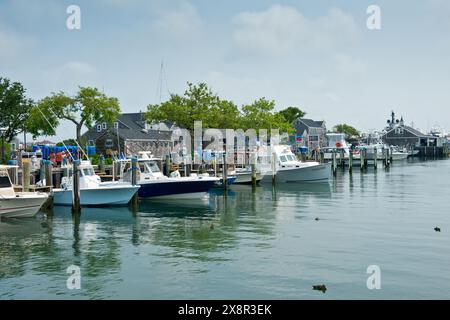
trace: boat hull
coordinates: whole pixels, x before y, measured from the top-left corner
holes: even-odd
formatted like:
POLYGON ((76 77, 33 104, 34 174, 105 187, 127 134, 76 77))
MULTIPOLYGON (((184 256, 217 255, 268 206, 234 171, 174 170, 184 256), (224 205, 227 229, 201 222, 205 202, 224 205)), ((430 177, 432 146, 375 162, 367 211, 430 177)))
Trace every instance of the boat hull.
MULTIPOLYGON (((248 172, 244 173, 239 173, 233 174, 237 177, 236 178, 233 184, 251 184, 252 182, 252 174, 251 172, 248 172)), ((258 182, 262 180, 263 176, 261 173, 257 172, 256 175, 256 182, 258 182)))
POLYGON ((314 165, 299 167, 295 168, 281 169, 276 172, 276 182, 283 183, 310 182, 322 182, 326 181, 330 178, 331 172, 331 168, 329 164, 317 164, 319 165, 314 165))
POLYGON ((2 198, 0 201, 0 217, 10 218, 27 217, 33 217, 39 210, 48 198, 48 195, 44 194, 38 194, 40 195, 21 197, 22 196, 11 198, 2 198))
MULTIPOLYGON (((83 189, 80 190, 80 206, 106 206, 125 205, 129 203, 131 199, 138 190, 140 186, 135 186, 127 185, 129 186, 106 187, 83 189)), ((64 205, 68 206, 72 205, 72 190, 54 189, 53 192, 53 201, 54 205, 64 205)))
POLYGON ((189 198, 199 198, 206 195, 209 190, 215 186, 217 179, 202 179, 194 180, 186 179, 186 181, 178 180, 177 181, 166 179, 168 180, 160 180, 144 182, 139 182, 140 188, 138 192, 139 198, 145 199, 152 198, 184 199, 189 198))

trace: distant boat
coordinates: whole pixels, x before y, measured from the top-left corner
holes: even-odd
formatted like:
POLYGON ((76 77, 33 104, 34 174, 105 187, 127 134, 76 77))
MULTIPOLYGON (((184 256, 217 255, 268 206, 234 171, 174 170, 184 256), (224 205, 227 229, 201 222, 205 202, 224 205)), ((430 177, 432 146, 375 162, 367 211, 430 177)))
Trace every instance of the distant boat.
POLYGON ((410 155, 409 154, 406 150, 399 149, 401 148, 394 147, 393 146, 391 155, 392 161, 398 161, 408 159, 406 158, 410 155))
MULTIPOLYGON (((139 197, 144 199, 149 198, 162 198, 179 199, 204 197, 210 189, 214 187, 222 179, 214 177, 211 177, 207 174, 202 175, 192 174, 188 177, 181 177, 177 171, 172 173, 170 177, 164 176, 157 164, 161 159, 153 157, 150 152, 139 152, 138 163, 137 183, 140 187, 138 193, 139 197)), ((131 175, 132 171, 131 164, 131 159, 118 160, 123 167, 121 171, 123 171, 123 176, 120 181, 125 182, 131 181, 131 175)))
MULTIPOLYGON (((102 183, 100 177, 96 175, 90 161, 81 161, 79 168, 80 172, 80 206, 102 206, 125 205, 129 203, 131 199, 138 190, 140 186, 134 186, 128 183, 122 183, 114 182, 102 183)), ((53 201, 55 205, 72 205, 73 189, 72 190, 73 177, 62 177, 61 188, 53 188, 53 201)))
MULTIPOLYGON (((322 164, 318 162, 302 162, 298 161, 296 156, 292 152, 289 146, 285 145, 278 145, 271 148, 275 154, 275 176, 276 182, 284 183, 299 182, 315 182, 328 181, 331 173, 331 169, 329 164, 322 164)), ((267 181, 269 179, 263 179, 263 181, 267 181)), ((269 172, 268 174, 265 176, 269 176, 269 172)))
POLYGON ((21 217, 31 217, 35 215, 48 198, 48 194, 37 192, 15 192, 10 179, 7 169, 17 166, 0 166, 0 217, 12 218, 21 217))

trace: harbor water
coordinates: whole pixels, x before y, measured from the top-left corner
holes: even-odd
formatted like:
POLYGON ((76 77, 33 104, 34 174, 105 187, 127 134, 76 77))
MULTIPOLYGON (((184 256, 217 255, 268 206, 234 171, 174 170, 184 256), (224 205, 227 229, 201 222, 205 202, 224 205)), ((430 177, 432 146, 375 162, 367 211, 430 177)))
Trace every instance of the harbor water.
POLYGON ((381 165, 376 171, 371 167, 363 174, 356 168, 352 175, 339 169, 337 176, 328 183, 271 185, 260 186, 253 190, 251 186, 232 186, 227 193, 218 189, 211 192, 207 198, 199 200, 141 202, 137 212, 128 207, 114 208, 83 208, 80 216, 73 217, 69 207, 55 207, 49 215, 40 214, 34 219, 10 219, 0 221, 0 299, 450 299, 450 160, 422 161, 395 162, 387 172, 381 165), (71 265, 80 267, 81 289, 69 289, 66 284, 70 274, 66 271, 71 265), (380 289, 368 289, 368 266, 378 266, 380 289), (312 285, 326 284, 327 292, 313 290, 312 285))

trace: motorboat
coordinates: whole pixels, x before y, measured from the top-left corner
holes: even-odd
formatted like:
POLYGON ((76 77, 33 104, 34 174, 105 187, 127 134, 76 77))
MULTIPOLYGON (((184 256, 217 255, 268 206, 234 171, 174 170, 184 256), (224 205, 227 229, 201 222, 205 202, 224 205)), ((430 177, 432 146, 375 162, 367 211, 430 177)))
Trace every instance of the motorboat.
POLYGON ((31 217, 35 215, 48 198, 48 194, 39 192, 15 192, 8 173, 8 169, 16 166, 0 166, 0 217, 12 218, 23 217, 31 217))
POLYGON ((391 155, 392 161, 398 161, 408 159, 406 158, 410 155, 409 154, 406 150, 401 149, 397 147, 393 147, 392 150, 391 155))
MULTIPOLYGON (((206 196, 207 192, 223 179, 216 177, 212 177, 207 174, 192 174, 183 178, 178 171, 171 172, 170 177, 165 176, 161 171, 157 164, 163 160, 152 156, 151 152, 143 151, 138 154, 137 162, 138 166, 136 176, 137 183, 140 187, 138 194, 140 199, 157 198, 182 199, 191 198, 200 198, 206 196)), ((121 171, 123 174, 119 181, 124 182, 130 182, 132 178, 132 166, 131 159, 118 160, 121 166, 121 171)))
MULTIPOLYGON (((251 166, 246 166, 248 167, 241 168, 237 168, 229 173, 231 175, 236 177, 235 181, 234 179, 234 184, 251 184, 252 182, 252 170, 251 166)), ((262 171, 257 170, 256 173, 256 181, 257 183, 262 180, 262 179, 264 175, 260 172, 262 171)))
POLYGON ((318 162, 309 161, 303 162, 299 161, 293 153, 288 145, 277 145, 272 147, 272 151, 274 154, 275 162, 273 165, 275 172, 275 181, 280 183, 301 182, 313 182, 328 181, 331 174, 330 164, 322 164, 318 162))
MULTIPOLYGON (((80 199, 80 206, 102 206, 125 205, 129 203, 131 199, 139 189, 139 185, 132 185, 129 183, 124 183, 114 182, 102 183, 100 177, 96 175, 93 167, 90 161, 86 160, 80 162, 79 167, 80 199)), ((55 205, 72 205, 73 191, 73 175, 69 177, 63 177, 61 183, 61 188, 53 188, 53 200, 55 205)))

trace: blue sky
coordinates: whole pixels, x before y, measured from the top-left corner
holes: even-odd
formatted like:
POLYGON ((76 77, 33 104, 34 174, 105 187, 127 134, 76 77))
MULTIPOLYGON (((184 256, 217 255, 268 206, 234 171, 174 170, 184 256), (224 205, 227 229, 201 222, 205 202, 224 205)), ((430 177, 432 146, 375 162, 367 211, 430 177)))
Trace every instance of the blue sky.
MULTIPOLYGON (((215 92, 242 105, 261 97, 275 100, 279 109, 292 105, 304 109, 311 118, 327 121, 328 127, 345 122, 363 130, 382 129, 392 108, 409 123, 425 131, 435 125, 450 129, 450 18, 450 2, 443 0, 393 1, 280 1, 258 0, 235 1, 187 0, 160 1, 116 0, 77 1, 45 0, 40 1, 0 0, 0 75, 24 83, 31 98, 39 99, 55 91, 75 92, 78 85, 96 86, 107 94, 118 97, 124 112, 144 111, 149 103, 159 102, 158 84, 160 65, 164 60, 163 100, 168 97, 168 92, 183 93, 187 82, 207 82, 215 92), (76 3, 81 9, 81 30, 67 30, 66 25, 66 7, 76 3), (381 7, 381 30, 368 30, 366 26, 366 9, 371 3, 381 7)), ((57 131, 62 138, 72 137, 74 129, 67 123, 57 131)))

